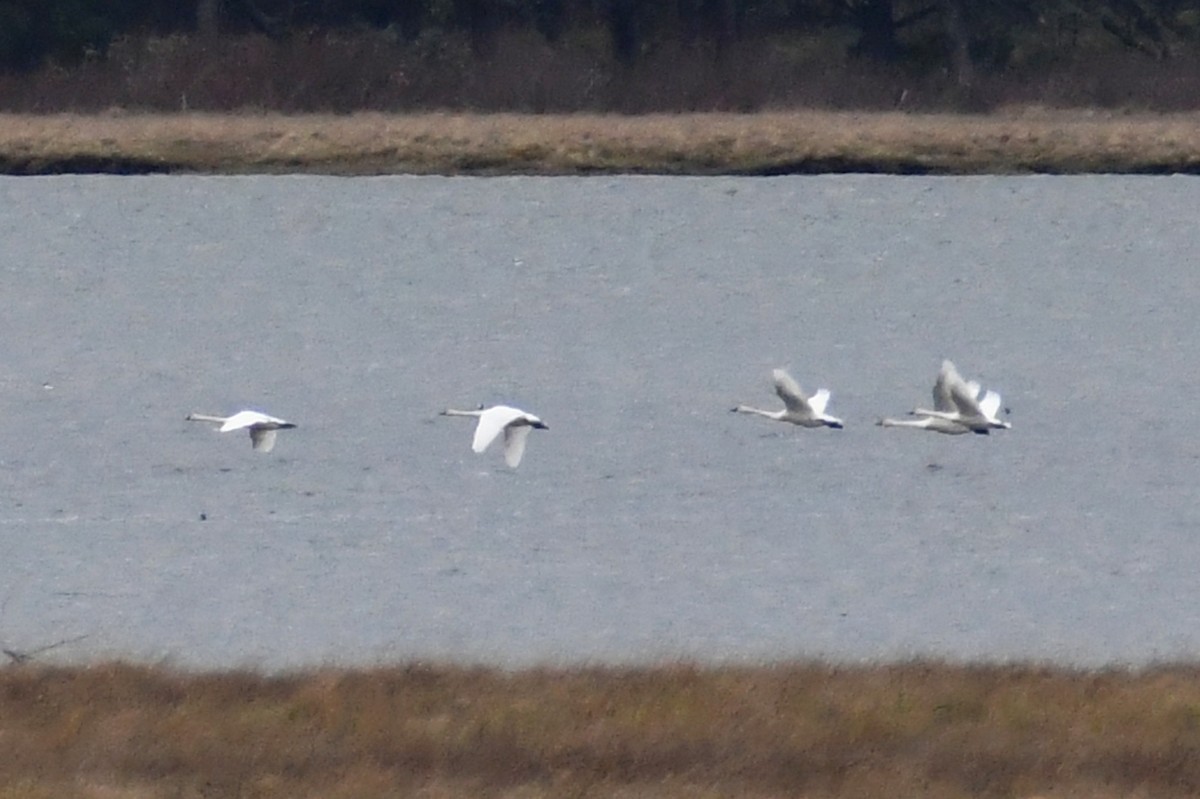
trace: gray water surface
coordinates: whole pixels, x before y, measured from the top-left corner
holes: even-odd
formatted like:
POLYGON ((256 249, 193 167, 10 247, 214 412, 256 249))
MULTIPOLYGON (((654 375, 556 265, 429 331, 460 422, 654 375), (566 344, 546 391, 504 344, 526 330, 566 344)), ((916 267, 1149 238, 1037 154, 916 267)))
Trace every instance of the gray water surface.
POLYGON ((0 643, 21 650, 84 634, 52 657, 162 659, 188 666, 285 668, 429 658, 496 664, 890 658, 1041 659, 1078 666, 1194 657, 1200 650, 1200 375, 1199 180, 1185 177, 838 178, 547 178, 103 177, 1 178, 0 361, 0 643), (1013 430, 961 438, 875 427, 874 420, 925 404, 942 357, 1004 396, 1013 430), (539 414, 552 429, 534 432, 519 470, 470 451, 472 420, 438 417, 439 409, 505 401, 539 414), (807 388, 829 387, 846 430, 805 430, 727 412, 737 402, 776 408, 769 371, 782 364, 807 388), (225 414, 251 406, 299 423, 264 457, 244 437, 183 420, 189 411, 225 414))

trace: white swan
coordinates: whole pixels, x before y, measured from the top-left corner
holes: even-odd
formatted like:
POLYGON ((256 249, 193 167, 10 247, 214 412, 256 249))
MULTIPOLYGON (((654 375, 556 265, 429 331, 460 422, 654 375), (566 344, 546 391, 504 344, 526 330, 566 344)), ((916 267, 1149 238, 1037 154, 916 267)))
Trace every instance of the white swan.
POLYGON ((822 427, 829 427, 840 429, 844 427, 842 419, 825 414, 825 409, 831 394, 827 389, 821 389, 811 396, 806 398, 796 381, 783 369, 776 369, 772 372, 776 394, 784 401, 785 408, 778 411, 767 411, 743 405, 736 406, 731 412, 752 414, 809 428, 822 427))
POLYGON ((505 442, 504 458, 509 467, 516 468, 522 460, 528 435, 532 429, 550 429, 538 417, 516 408, 504 404, 470 411, 447 409, 440 413, 446 416, 466 416, 479 418, 473 438, 472 448, 475 453, 483 453, 499 436, 503 431, 505 442))
POLYGON ((976 433, 987 434, 992 429, 1011 429, 1011 424, 996 417, 1002 403, 1001 397, 997 392, 989 390, 980 396, 981 387, 976 381, 966 382, 950 360, 944 360, 933 390, 935 409, 916 408, 910 415, 938 418, 960 424, 976 433))
POLYGON ((971 428, 952 419, 940 415, 957 413, 957 407, 954 403, 949 388, 948 381, 953 365, 946 360, 933 389, 934 406, 938 415, 934 415, 930 412, 912 411, 913 415, 920 414, 919 418, 909 419, 883 418, 878 421, 876 425, 888 427, 908 427, 928 430, 949 435, 958 435, 972 432, 971 428))
POLYGON ((277 430, 294 428, 298 425, 256 411, 244 410, 229 417, 192 413, 187 416, 185 420, 220 423, 219 432, 226 432, 248 428, 253 450, 268 453, 274 448, 277 430))

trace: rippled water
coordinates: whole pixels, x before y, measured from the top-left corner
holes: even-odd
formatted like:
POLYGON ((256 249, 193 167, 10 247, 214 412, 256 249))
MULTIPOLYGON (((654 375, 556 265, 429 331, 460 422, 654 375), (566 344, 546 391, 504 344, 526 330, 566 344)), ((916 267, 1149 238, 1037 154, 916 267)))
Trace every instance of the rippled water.
POLYGON ((0 556, 4 564, 0 643, 23 650, 82 634, 54 657, 164 659, 185 665, 287 667, 433 658, 502 664, 692 660, 879 659, 920 655, 1092 664, 1192 657, 1200 647, 1200 442, 1198 438, 1200 181, 1185 177, 839 178, 581 178, 62 177, 1 179, 0 556), (874 419, 924 404, 942 357, 1004 395, 1014 429, 989 436, 950 437, 874 427, 874 419), (521 468, 470 452, 471 420, 437 417, 438 409, 502 401, 539 413, 552 429, 534 432, 521 468), (805 387, 829 386, 845 431, 797 429, 727 412, 737 402, 776 408, 769 370, 787 365, 805 387), (266 457, 243 437, 182 420, 188 411, 227 413, 252 406, 300 423, 266 457))

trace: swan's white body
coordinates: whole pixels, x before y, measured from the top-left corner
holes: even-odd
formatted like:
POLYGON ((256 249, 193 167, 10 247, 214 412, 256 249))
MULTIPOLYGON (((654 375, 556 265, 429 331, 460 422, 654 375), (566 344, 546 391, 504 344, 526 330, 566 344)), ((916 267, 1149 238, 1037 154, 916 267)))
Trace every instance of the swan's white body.
POLYGON ((774 369, 773 376, 775 391, 785 404, 785 408, 778 411, 768 411, 740 404, 731 410, 735 412, 757 415, 771 419, 809 428, 824 427, 843 428, 843 420, 824 413, 831 393, 826 389, 820 389, 810 397, 806 397, 797 382, 783 369, 774 369))
POLYGON ((267 454, 274 448, 277 430, 296 428, 296 424, 252 410, 243 410, 229 417, 192 413, 187 416, 185 420, 209 422, 220 424, 219 432, 226 432, 244 429, 248 429, 253 449, 267 454))
POLYGON ((968 382, 963 379, 951 361, 944 360, 933 390, 934 409, 916 408, 910 415, 939 419, 960 425, 976 433, 986 434, 993 429, 1010 429, 1012 424, 997 418, 1002 401, 998 392, 989 390, 980 396, 981 388, 977 382, 968 382))
POLYGON ((504 404, 470 411, 464 411, 449 409, 442 411, 440 415, 477 417, 478 421, 472 443, 472 450, 477 453, 482 453, 503 433, 505 444, 504 455, 507 466, 515 469, 522 460, 528 435, 532 429, 549 429, 547 425, 534 415, 504 404))

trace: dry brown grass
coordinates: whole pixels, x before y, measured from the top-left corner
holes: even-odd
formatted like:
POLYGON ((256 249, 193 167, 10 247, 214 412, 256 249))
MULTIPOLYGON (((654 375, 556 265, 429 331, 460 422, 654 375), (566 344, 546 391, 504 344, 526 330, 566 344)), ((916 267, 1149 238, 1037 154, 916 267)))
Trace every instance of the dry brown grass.
POLYGON ((0 115, 0 171, 15 174, 70 172, 336 173, 545 174, 634 173, 679 174, 772 174, 851 171, 953 174, 975 173, 1194 172, 1200 169, 1200 113, 1161 115, 1081 112, 1026 109, 988 115, 823 112, 815 111, 748 114, 560 115, 473 114, 233 115, 202 114, 0 115))
POLYGON ((1084 672, 1024 666, 956 666, 926 663, 857 667, 805 664, 736 668, 688 667, 502 671, 425 665, 275 676, 239 672, 195 674, 115 663, 73 668, 21 666, 0 671, 0 797, 107 798, 135 797, 523 797, 946 797, 1185 797, 1200 794, 1200 667, 1162 667, 1139 672, 1084 672))

